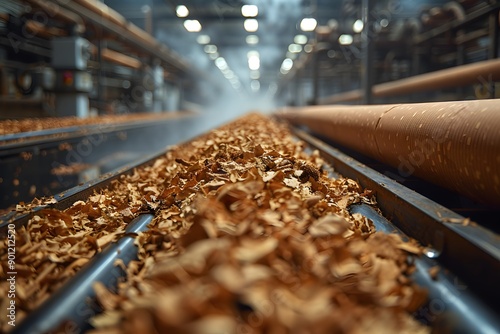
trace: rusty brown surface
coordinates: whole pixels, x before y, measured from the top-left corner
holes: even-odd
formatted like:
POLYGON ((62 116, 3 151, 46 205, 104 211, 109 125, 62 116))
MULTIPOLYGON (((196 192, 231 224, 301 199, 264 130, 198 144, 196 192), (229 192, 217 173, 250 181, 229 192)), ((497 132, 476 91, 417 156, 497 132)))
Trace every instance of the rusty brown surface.
POLYGON ((471 101, 365 106, 328 106, 288 109, 278 115, 295 124, 305 125, 315 132, 325 136, 345 146, 397 168, 403 178, 412 174, 455 191, 477 201, 494 205, 500 205, 500 100, 471 101))

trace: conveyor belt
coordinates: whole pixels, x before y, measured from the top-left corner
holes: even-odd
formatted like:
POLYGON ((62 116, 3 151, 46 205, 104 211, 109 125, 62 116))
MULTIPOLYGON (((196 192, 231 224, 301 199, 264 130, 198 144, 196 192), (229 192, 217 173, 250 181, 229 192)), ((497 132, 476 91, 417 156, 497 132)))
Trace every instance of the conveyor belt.
POLYGON ((38 131, 0 136, 0 210, 22 201, 28 202, 37 197, 53 195, 129 163, 140 160, 155 152, 164 151, 167 145, 172 145, 204 132, 224 121, 224 117, 216 118, 204 115, 186 113, 176 117, 132 122, 99 124, 38 131), (82 169, 69 174, 58 174, 53 171, 60 166, 82 167, 82 169))
MULTIPOLYGON (((491 333, 500 329, 497 300, 500 296, 497 287, 500 268, 500 249, 497 236, 482 227, 473 224, 461 225, 465 218, 400 185, 354 160, 306 133, 296 129, 295 134, 313 148, 319 149, 322 155, 332 164, 336 171, 345 176, 357 180, 364 187, 374 190, 383 215, 390 218, 392 223, 370 207, 365 205, 350 207, 351 212, 359 213, 371 219, 379 230, 388 233, 404 233, 428 246, 425 256, 415 260, 417 270, 414 275, 414 279, 429 290, 430 296, 429 303, 416 313, 416 317, 440 331, 459 333, 491 333), (439 264, 440 270, 436 280, 429 276, 428 269, 439 264)), ((120 253, 135 253, 131 236, 126 236, 97 257, 68 282, 37 311, 32 313, 17 330, 21 333, 29 329, 34 331, 57 327, 66 316, 65 312, 57 312, 49 318, 43 313, 51 308, 91 297, 93 292, 87 287, 94 278, 108 285, 114 283, 109 279, 117 273, 101 267, 106 264, 113 268, 113 260, 117 255, 116 249, 120 248, 120 253), (74 286, 85 286, 76 298, 74 286), (101 268, 98 275, 97 267, 101 268)), ((76 200, 88 197, 94 190, 104 187, 122 174, 131 172, 133 168, 126 168, 120 171, 106 175, 97 180, 72 189, 55 197, 57 203, 48 205, 58 209, 68 208, 76 200)), ((0 225, 0 233, 5 236, 7 223, 14 223, 17 227, 27 222, 31 214, 27 214, 17 217, 6 217, 0 225)), ((94 312, 79 312, 80 317, 70 319, 81 328, 88 328, 87 319, 94 312)), ((140 229, 144 227, 150 217, 140 216, 136 222, 140 229)), ((154 158, 140 163, 133 167, 152 163, 154 158)))
POLYGON ((72 328, 89 329, 87 322, 89 316, 100 311, 92 300, 96 296, 93 286, 94 282, 101 282, 107 287, 113 288, 125 274, 122 268, 116 265, 116 260, 121 260, 125 266, 132 260, 137 258, 137 248, 133 244, 136 233, 146 230, 154 215, 150 214, 143 214, 130 223, 126 230, 127 234, 117 242, 112 244, 99 254, 86 266, 79 271, 77 275, 70 280, 35 311, 19 326, 12 333, 44 333, 54 329, 54 324, 64 324, 72 328))

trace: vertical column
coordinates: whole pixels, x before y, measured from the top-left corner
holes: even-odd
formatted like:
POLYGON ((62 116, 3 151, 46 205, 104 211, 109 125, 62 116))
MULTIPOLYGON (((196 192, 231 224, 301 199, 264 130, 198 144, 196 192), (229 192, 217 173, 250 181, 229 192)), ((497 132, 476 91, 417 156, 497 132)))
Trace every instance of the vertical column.
POLYGON ((97 94, 98 108, 104 111, 107 107, 105 103, 105 96, 104 92, 105 86, 102 82, 105 80, 103 70, 102 50, 104 49, 106 43, 103 39, 102 32, 102 27, 96 27, 97 43, 97 60, 98 64, 97 81, 97 88, 96 86, 97 94))
POLYGON ((301 85, 300 80, 301 82, 300 73, 300 69, 297 69, 296 71, 294 83, 294 89, 295 91, 293 95, 293 105, 295 106, 299 106, 301 102, 300 96, 301 92, 301 85))
POLYGON ((153 79, 154 83, 153 100, 153 112, 158 113, 164 111, 164 106, 166 97, 165 94, 164 73, 164 69, 161 66, 158 60, 155 60, 153 68, 153 79))
POLYGON ((314 51, 312 67, 313 65, 312 82, 313 87, 312 88, 313 92, 311 101, 310 102, 311 105, 316 105, 318 104, 319 92, 319 54, 320 50, 316 50, 314 51))
POLYGON ((372 104, 373 69, 373 18, 372 11, 374 7, 374 0, 362 0, 362 12, 363 30, 361 35, 362 39, 362 56, 361 79, 361 85, 363 93, 363 104, 372 104))
POLYGON ((89 116, 89 94, 92 88, 92 77, 90 73, 87 69, 87 63, 90 56, 90 43, 84 38, 75 36, 71 37, 55 38, 51 40, 52 54, 51 66, 56 70, 56 79, 54 89, 56 93, 56 116, 76 116, 80 118, 85 118, 89 116))
MULTIPOLYGON (((489 59, 493 59, 498 58, 499 38, 499 11, 495 10, 490 14, 489 21, 489 43, 490 41, 489 49, 489 53, 488 55, 489 59)), ((495 98, 495 83, 492 81, 490 84, 489 90, 490 94, 490 98, 495 98)))
MULTIPOLYGON (((456 61, 457 66, 460 66, 465 64, 465 58, 466 56, 464 44, 465 43, 461 42, 460 43, 457 47, 457 63, 456 61)), ((465 97, 465 87, 463 86, 459 86, 456 91, 457 93, 457 99, 462 101, 465 97)))

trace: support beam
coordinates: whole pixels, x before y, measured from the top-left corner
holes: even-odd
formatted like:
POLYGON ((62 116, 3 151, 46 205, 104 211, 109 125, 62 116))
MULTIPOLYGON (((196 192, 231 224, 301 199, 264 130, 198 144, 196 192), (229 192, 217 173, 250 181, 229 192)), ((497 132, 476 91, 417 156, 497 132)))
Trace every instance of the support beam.
POLYGON ((373 69, 373 29, 373 21, 372 12, 374 5, 374 0, 363 0, 362 5, 363 30, 361 35, 362 41, 362 60, 361 83, 363 94, 363 104, 372 104, 373 69))

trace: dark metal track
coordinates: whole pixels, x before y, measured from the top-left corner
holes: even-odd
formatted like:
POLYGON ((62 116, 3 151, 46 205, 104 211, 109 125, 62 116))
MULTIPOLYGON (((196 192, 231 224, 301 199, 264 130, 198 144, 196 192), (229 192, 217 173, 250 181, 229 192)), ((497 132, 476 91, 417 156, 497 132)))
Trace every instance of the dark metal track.
POLYGON ((137 259, 137 248, 134 244, 134 235, 145 230, 153 218, 152 214, 143 214, 136 218, 127 226, 126 233, 119 241, 108 246, 103 252, 98 254, 71 279, 58 290, 24 320, 12 333, 46 333, 62 325, 65 333, 69 329, 82 331, 90 328, 88 321, 91 316, 97 314, 100 310, 94 301, 95 293, 93 286, 94 282, 100 282, 109 288, 115 288, 119 280, 127 274, 122 269, 114 264, 120 258, 126 266, 132 260, 137 259))
MULTIPOLYGON (((425 287, 428 291, 429 296, 427 304, 415 313, 417 319, 433 327, 434 331, 437 332, 437 326, 445 332, 462 333, 493 333, 500 328, 500 319, 497 315, 460 281, 458 277, 440 268, 439 272, 435 278, 431 277, 429 270, 440 264, 433 258, 431 253, 419 258, 412 258, 416 269, 412 276, 413 280, 419 285, 425 287)), ((407 239, 406 235, 371 207, 365 204, 353 205, 350 209, 350 213, 359 213, 372 220, 377 230, 386 233, 396 233, 407 239)))
POLYGON ((378 205, 383 213, 388 219, 408 236, 417 240, 423 245, 428 247, 429 253, 445 267, 453 272, 459 277, 473 290, 491 305, 497 308, 500 295, 498 284, 500 280, 500 240, 499 236, 484 228, 473 223, 469 223, 465 218, 450 210, 411 190, 384 175, 379 173, 337 150, 302 130, 295 129, 295 134, 306 143, 319 150, 323 156, 333 167, 340 174, 358 181, 362 187, 375 191, 378 205))

